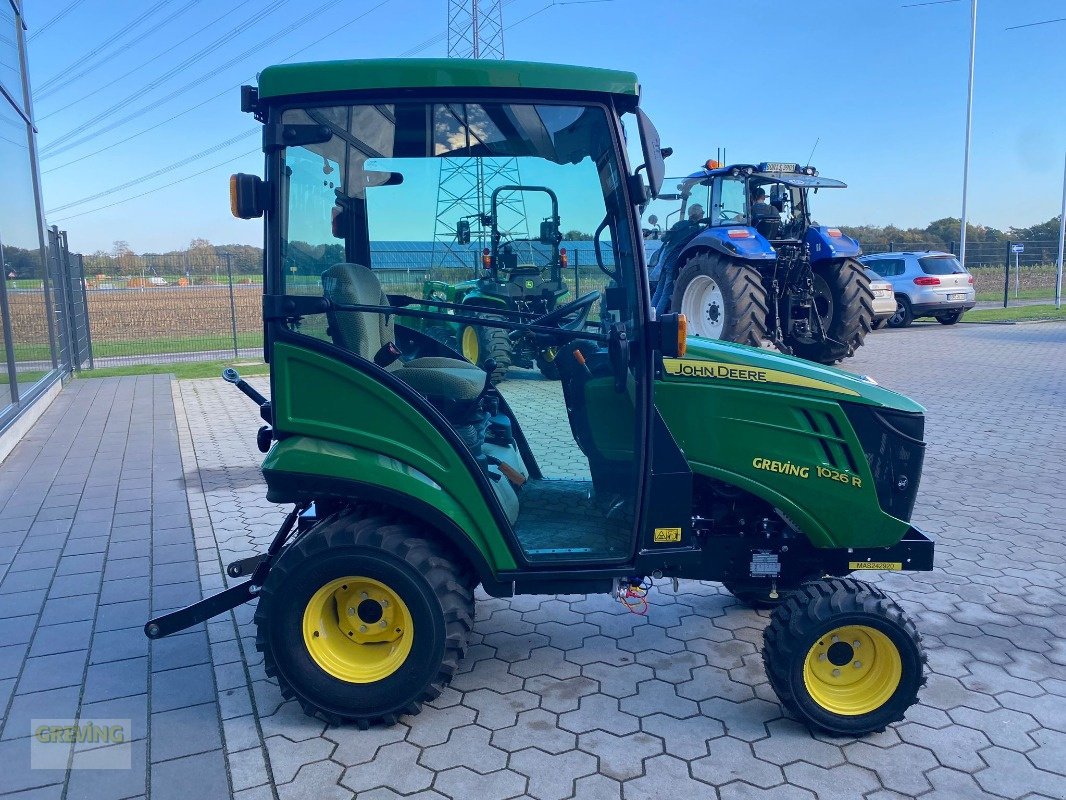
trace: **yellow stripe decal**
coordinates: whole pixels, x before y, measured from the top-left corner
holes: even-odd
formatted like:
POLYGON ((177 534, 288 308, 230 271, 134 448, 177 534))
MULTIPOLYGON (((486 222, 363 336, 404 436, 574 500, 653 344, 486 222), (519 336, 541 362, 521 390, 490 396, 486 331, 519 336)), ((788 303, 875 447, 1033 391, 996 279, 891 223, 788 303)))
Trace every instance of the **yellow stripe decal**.
POLYGON ((694 359, 663 358, 664 371, 670 375, 690 378, 778 384, 796 386, 855 396, 859 395, 857 391, 827 382, 778 370, 694 359))

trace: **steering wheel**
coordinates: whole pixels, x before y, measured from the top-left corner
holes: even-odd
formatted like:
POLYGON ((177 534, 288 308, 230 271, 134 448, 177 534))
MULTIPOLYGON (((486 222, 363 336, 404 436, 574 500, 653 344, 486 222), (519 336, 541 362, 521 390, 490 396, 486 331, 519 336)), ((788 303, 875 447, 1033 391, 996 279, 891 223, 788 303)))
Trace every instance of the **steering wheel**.
POLYGON ((601 294, 597 291, 593 291, 559 307, 548 313, 530 321, 530 324, 541 326, 553 326, 563 327, 558 323, 576 313, 590 308, 599 298, 601 294))

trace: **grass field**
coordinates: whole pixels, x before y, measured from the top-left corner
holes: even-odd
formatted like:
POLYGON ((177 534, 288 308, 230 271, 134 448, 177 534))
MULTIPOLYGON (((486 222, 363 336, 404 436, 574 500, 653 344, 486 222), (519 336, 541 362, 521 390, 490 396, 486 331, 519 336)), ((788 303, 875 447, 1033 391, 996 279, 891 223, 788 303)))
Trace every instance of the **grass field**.
POLYGON ((269 366, 261 362, 205 361, 203 362, 187 362, 113 367, 81 371, 75 376, 82 379, 157 374, 173 374, 177 379, 220 378, 222 370, 228 367, 235 367, 244 376, 269 374, 269 366))
POLYGON ((961 321, 974 323, 983 322, 1015 322, 1045 320, 1066 320, 1066 307, 1057 311, 1052 303, 1047 305, 1036 305, 991 309, 977 309, 966 312, 961 321))

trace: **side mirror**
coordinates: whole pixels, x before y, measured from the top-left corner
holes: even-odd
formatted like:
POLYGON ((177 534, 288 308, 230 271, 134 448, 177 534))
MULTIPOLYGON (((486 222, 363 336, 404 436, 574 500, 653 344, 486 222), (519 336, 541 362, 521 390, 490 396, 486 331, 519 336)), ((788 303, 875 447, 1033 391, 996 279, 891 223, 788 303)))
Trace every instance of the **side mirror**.
POLYGON ((558 226, 553 219, 547 219, 540 222, 540 230, 538 239, 539 243, 549 245, 555 244, 559 239, 559 233, 558 226))
POLYGON ((686 351, 687 320, 684 314, 678 313, 667 313, 660 316, 657 321, 659 337, 658 348, 662 356, 666 358, 676 358, 683 357, 686 351))
POLYGON ((673 151, 669 148, 662 148, 658 131, 643 110, 638 107, 636 111, 638 128, 641 140, 643 154, 648 175, 648 181, 651 197, 657 197, 662 187, 665 176, 665 158, 673 151))
POLYGON ((258 176, 241 173, 230 175, 230 198, 231 212, 234 217, 241 219, 251 219, 261 217, 265 211, 266 201, 266 185, 258 176))
POLYGON ((465 245, 470 243, 471 239, 471 226, 469 220, 463 219, 464 220, 459 220, 456 226, 456 239, 458 244, 465 245))

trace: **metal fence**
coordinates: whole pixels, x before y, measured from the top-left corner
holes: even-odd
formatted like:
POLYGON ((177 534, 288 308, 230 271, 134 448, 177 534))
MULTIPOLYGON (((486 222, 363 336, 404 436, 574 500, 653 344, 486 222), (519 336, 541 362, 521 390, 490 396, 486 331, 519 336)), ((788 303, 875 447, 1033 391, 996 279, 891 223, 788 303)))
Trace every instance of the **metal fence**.
MULTIPOLYGON (((73 263, 84 272, 85 319, 91 332, 91 362, 97 367, 260 358, 263 344, 261 311, 262 279, 261 255, 200 250, 160 255, 72 256, 73 263)), ((387 292, 421 296, 425 280, 457 282, 474 278, 480 265, 480 248, 442 259, 428 242, 426 247, 410 249, 385 247, 372 253, 374 269, 387 292)), ((597 268, 591 242, 566 242, 569 264, 563 275, 573 297, 606 286, 606 276, 597 268)))

